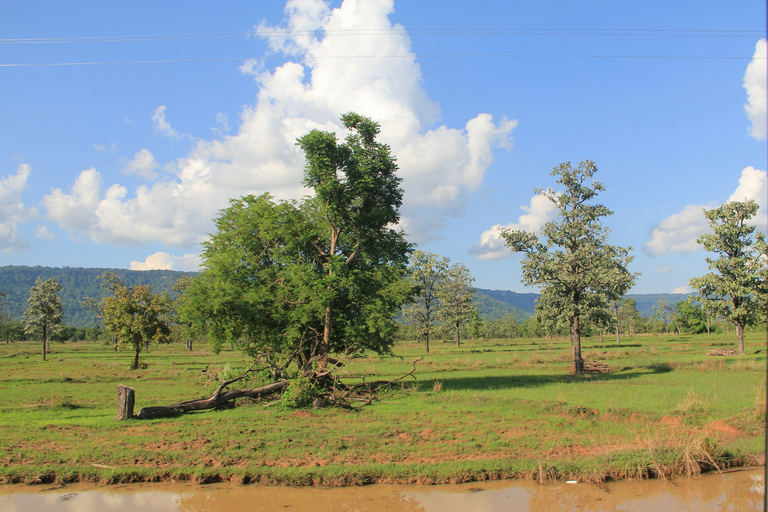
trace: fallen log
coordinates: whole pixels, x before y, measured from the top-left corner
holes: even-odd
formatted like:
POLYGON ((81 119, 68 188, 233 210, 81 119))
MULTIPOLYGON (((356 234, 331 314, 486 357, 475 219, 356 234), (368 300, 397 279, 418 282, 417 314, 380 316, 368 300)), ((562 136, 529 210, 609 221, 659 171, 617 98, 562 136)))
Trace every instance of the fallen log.
POLYGON ((288 385, 288 381, 283 380, 259 388, 247 389, 241 389, 224 392, 219 390, 210 397, 187 401, 174 404, 167 406, 153 406, 142 408, 137 417, 139 419, 152 419, 162 417, 172 416, 187 412, 213 409, 221 407, 239 398, 245 397, 254 399, 266 397, 282 391, 288 385))
MULTIPOLYGON (((607 364, 601 361, 584 361, 583 365, 583 369, 585 373, 592 374, 600 374, 609 373, 610 370, 607 364)), ((574 362, 571 362, 569 368, 570 374, 575 374, 576 371, 574 362)))
POLYGON ((736 350, 732 348, 715 348, 706 353, 710 356, 719 356, 723 357, 728 356, 736 356, 736 350))

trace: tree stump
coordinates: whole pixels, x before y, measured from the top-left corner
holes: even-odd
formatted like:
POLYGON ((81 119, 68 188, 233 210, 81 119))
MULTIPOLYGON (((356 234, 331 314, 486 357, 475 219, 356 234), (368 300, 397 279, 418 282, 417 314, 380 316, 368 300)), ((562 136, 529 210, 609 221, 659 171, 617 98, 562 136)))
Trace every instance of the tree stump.
POLYGON ((118 412, 115 420, 126 420, 134 417, 134 412, 135 394, 134 390, 121 384, 118 387, 118 412))

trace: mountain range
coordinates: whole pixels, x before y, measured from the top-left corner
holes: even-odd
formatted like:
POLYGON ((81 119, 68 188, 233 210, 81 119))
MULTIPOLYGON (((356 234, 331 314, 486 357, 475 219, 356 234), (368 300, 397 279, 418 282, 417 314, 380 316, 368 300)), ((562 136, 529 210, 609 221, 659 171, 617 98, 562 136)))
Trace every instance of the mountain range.
MULTIPOLYGON (((84 297, 104 298, 106 291, 100 284, 99 276, 106 272, 114 272, 128 287, 140 284, 149 285, 155 293, 172 292, 173 284, 182 276, 193 277, 197 273, 168 270, 156 270, 140 271, 121 269, 25 266, 0 266, 0 291, 6 294, 0 300, 5 303, 1 310, 13 320, 20 320, 26 307, 30 289, 38 277, 44 280, 55 277, 62 286, 61 296, 63 304, 65 324, 78 327, 90 327, 97 324, 96 313, 80 305, 84 297)), ((481 317, 486 320, 501 318, 507 315, 512 315, 520 322, 533 315, 537 293, 521 293, 503 290, 494 290, 477 288, 475 302, 481 317)), ((662 297, 669 306, 686 299, 688 295, 680 294, 627 294, 636 301, 638 310, 642 316, 650 316, 653 306, 662 297)))

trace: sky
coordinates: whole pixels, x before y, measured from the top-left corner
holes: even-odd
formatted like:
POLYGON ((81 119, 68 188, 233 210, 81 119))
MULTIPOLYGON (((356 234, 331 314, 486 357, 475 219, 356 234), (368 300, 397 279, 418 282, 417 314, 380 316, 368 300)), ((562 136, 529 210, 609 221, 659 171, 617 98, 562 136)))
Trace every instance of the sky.
POLYGON ((708 229, 702 210, 733 200, 756 199, 760 206, 754 224, 766 231, 766 4, 761 1, 623 1, 389 0, 135 1, 131 2, 0 0, 0 265, 198 270, 201 244, 214 230, 214 219, 233 197, 268 192, 278 199, 300 198, 310 192, 301 185, 304 161, 295 139, 316 128, 344 135, 339 116, 352 110, 381 123, 380 141, 389 144, 398 162, 404 194, 400 225, 417 247, 468 265, 478 288, 528 292, 521 282, 520 261, 497 236, 501 227, 535 232, 555 214, 536 189, 559 188, 551 169, 565 162, 595 161, 604 190, 597 199, 615 213, 605 219, 611 244, 632 248, 630 270, 639 274, 631 293, 684 293, 690 280, 707 272, 706 254, 694 241, 708 229))

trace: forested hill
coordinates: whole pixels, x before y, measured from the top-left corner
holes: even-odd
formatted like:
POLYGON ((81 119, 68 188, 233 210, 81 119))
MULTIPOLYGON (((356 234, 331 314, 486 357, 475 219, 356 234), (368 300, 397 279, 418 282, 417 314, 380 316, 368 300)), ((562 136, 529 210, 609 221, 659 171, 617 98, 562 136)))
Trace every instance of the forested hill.
MULTIPOLYGON (((477 291, 486 296, 506 304, 524 313, 523 319, 533 315, 535 304, 538 294, 532 293, 519 293, 510 291, 482 289, 478 288, 477 291)), ((666 305, 672 307, 678 302, 686 300, 688 296, 687 294, 629 294, 625 296, 636 300, 638 312, 643 316, 648 317, 652 315, 654 306, 660 298, 663 298, 666 305)))
POLYGON ((65 324, 78 327, 90 327, 96 325, 96 317, 93 311, 83 307, 79 302, 86 297, 102 298, 107 294, 98 277, 107 271, 115 273, 127 286, 134 286, 140 284, 149 285, 154 293, 169 292, 178 278, 185 275, 194 276, 195 272, 185 272, 166 270, 137 271, 122 269, 55 267, 2 266, 0 270, 0 292, 7 294, 1 300, 6 303, 2 308, 3 313, 10 316, 12 320, 20 320, 26 307, 30 289, 38 277, 44 280, 55 277, 62 286, 61 294, 63 305, 65 324))
MULTIPOLYGON (((2 301, 6 303, 1 310, 13 320, 20 320, 23 312, 26 308, 30 290, 38 276, 43 280, 55 277, 63 287, 61 292, 65 316, 64 320, 67 325, 79 327, 90 327, 96 325, 96 318, 93 312, 83 307, 79 302, 85 297, 94 297, 99 299, 105 296, 106 292, 101 286, 98 277, 107 271, 113 272, 130 287, 139 284, 149 285, 155 293, 170 292, 173 285, 180 276, 195 276, 197 273, 166 270, 135 271, 122 269, 55 267, 2 266, 0 270, 0 291, 6 294, 2 301)), ((512 315, 520 322, 531 316, 534 312, 535 301, 539 295, 535 293, 519 293, 510 291, 482 289, 478 288, 475 300, 481 318, 488 320, 500 318, 507 315, 512 315)), ((688 296, 680 294, 630 294, 637 302, 637 308, 642 316, 651 316, 652 307, 660 298, 664 298, 666 304, 672 306, 688 296)))

